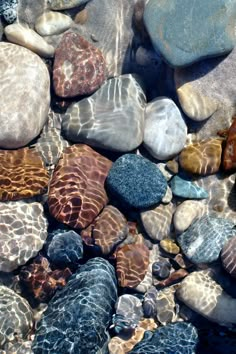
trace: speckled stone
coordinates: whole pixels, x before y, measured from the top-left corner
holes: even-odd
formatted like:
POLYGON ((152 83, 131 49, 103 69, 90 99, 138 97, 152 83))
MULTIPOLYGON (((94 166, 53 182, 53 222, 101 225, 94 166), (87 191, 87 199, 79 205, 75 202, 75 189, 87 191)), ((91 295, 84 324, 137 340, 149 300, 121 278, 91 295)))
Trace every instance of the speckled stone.
POLYGON ((227 240, 233 237, 235 233, 234 228, 234 223, 229 220, 221 218, 210 216, 203 216, 193 222, 191 226, 183 233, 177 239, 180 246, 184 254, 189 258, 191 262, 198 264, 199 263, 209 263, 217 260, 223 247, 227 240))
POLYGON ((62 290, 57 292, 50 302, 48 308, 43 314, 42 318, 38 323, 32 349, 35 354, 51 354, 66 353, 70 354, 77 353, 95 353, 103 347, 108 339, 107 328, 111 319, 113 308, 117 299, 117 290, 116 279, 114 269, 107 261, 101 258, 93 258, 81 267, 80 270, 71 277, 68 283, 62 290))
POLYGON ((62 33, 68 29, 72 25, 73 21, 70 16, 68 16, 59 12, 53 11, 47 11, 37 18, 35 25, 35 28, 38 33, 43 36, 48 36, 62 33))
POLYGON ((10 24, 14 22, 16 20, 17 16, 17 12, 18 0, 2 0, 0 4, 0 15, 2 15, 5 21, 10 24))
POLYGON ((151 155, 157 159, 162 160, 166 160, 174 157, 182 150, 185 144, 187 136, 187 127, 179 109, 171 99, 160 97, 147 104, 145 111, 144 143, 144 145, 151 155))
POLYGON ((142 341, 135 346, 134 349, 129 352, 129 354, 160 354, 165 353, 172 354, 170 353, 181 354, 190 354, 194 353, 197 345, 198 340, 198 336, 196 328, 190 323, 180 322, 175 323, 167 325, 155 330, 154 332, 148 332, 148 335, 145 335, 142 341))
POLYGON ((158 203, 165 194, 167 186, 166 180, 158 168, 148 160, 140 156, 129 154, 125 154, 116 160, 109 172, 106 182, 107 189, 113 197, 118 199, 128 207, 138 208, 140 209, 150 207, 158 203))
POLYGON ((223 265, 225 269, 232 277, 236 278, 236 238, 235 236, 226 242, 222 250, 221 255, 221 260, 223 265))
POLYGON ((161 53, 167 62, 171 65, 177 67, 189 65, 204 58, 226 54, 230 52, 234 47, 236 37, 235 33, 234 20, 236 12, 235 3, 230 0, 219 0, 213 1, 200 0, 196 3, 189 2, 188 0, 168 0, 157 2, 154 0, 150 0, 145 8, 144 17, 144 21, 154 47, 156 51, 161 53))
POLYGON ((202 188, 199 187, 195 184, 189 180, 185 179, 182 178, 176 175, 177 176, 174 176, 170 183, 171 189, 172 189, 172 193, 176 196, 188 199, 204 199, 208 198, 208 194, 207 191, 202 188))

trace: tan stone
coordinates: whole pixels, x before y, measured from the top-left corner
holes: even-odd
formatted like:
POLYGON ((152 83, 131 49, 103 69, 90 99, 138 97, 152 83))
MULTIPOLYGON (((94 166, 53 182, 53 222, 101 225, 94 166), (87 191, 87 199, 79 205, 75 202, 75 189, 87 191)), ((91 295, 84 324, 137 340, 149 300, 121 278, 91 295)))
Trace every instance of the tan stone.
POLYGON ((35 26, 36 31, 42 36, 48 36, 62 33, 68 29, 70 29, 69 28, 73 22, 73 20, 68 16, 59 12, 48 11, 48 12, 43 13, 42 15, 37 18, 35 26))

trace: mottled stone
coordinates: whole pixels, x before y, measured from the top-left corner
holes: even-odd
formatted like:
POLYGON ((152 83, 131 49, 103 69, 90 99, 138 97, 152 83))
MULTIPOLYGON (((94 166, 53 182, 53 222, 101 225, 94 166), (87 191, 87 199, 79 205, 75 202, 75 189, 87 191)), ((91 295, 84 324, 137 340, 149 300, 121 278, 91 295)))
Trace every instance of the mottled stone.
POLYGON ((205 58, 229 53, 234 47, 236 37, 233 18, 235 18, 236 10, 235 4, 230 0, 219 0, 213 1, 200 0, 196 3, 192 3, 187 0, 174 1, 170 0, 157 2, 154 0, 150 0, 145 8, 144 17, 144 21, 154 47, 156 51, 161 53, 169 64, 176 67, 186 66, 205 58))
POLYGON ((175 290, 173 287, 169 287, 158 291, 156 299, 156 317, 159 322, 163 325, 165 326, 167 324, 172 322, 176 322, 177 318, 175 298, 174 296, 175 290))
POLYGON ((2 354, 34 354, 31 349, 32 343, 30 340, 28 341, 19 341, 16 343, 7 343, 4 347, 4 352, 2 353, 0 352, 2 354))
POLYGON ((174 204, 170 203, 166 205, 161 204, 155 208, 156 209, 146 211, 141 213, 141 219, 145 230, 149 236, 150 237, 154 240, 158 240, 159 241, 170 233, 171 229, 172 216, 175 208, 174 209, 174 204))
POLYGON ((129 244, 131 245, 126 245, 122 247, 117 251, 116 258, 116 271, 118 279, 118 282, 121 287, 128 287, 133 288, 140 284, 144 278, 147 271, 148 266, 149 262, 149 249, 144 245, 129 244))
POLYGON ((233 277, 236 278, 236 238, 234 235, 234 237, 227 241, 224 246, 221 253, 221 257, 222 263, 227 272, 233 277))
POLYGON ((176 255, 177 254, 181 251, 180 250, 178 246, 173 240, 167 238, 160 240, 160 245, 163 250, 168 253, 176 255))
POLYGON ((235 169, 236 167, 236 120, 233 120, 233 122, 229 130, 228 135, 226 142, 226 144, 223 155, 223 166, 224 170, 228 170, 235 169))
POLYGON ((14 342, 18 338, 26 338, 26 337, 33 326, 33 315, 32 310, 30 306, 26 300, 7 287, 0 285, 0 304, 1 308, 0 319, 0 345, 2 346, 8 342, 14 342))
POLYGON ((0 136, 0 144, 1 148, 9 149, 13 149, 21 147, 27 144, 39 134, 46 121, 49 108, 50 96, 50 81, 47 67, 39 57, 25 48, 9 43, 0 42, 0 56, 1 60, 0 69, 1 83, 0 94, 1 105, 0 120, 1 129, 0 136), (14 101, 9 93, 9 92, 14 92, 14 101))
POLYGON ((181 233, 185 231, 192 223, 195 219, 201 217, 205 214, 207 210, 207 206, 201 201, 193 200, 187 200, 177 206, 173 218, 173 222, 175 229, 176 233, 181 233))
POLYGON ((50 213, 59 221, 64 223, 74 228, 85 228, 93 221, 107 203, 108 199, 104 187, 104 183, 109 170, 111 166, 111 162, 88 146, 78 144, 65 149, 63 154, 53 174, 49 189, 49 196, 48 201, 50 213))
POLYGON ((51 11, 47 11, 37 18, 35 25, 35 28, 38 33, 43 36, 49 36, 51 35, 63 33, 65 31, 70 27, 73 22, 73 20, 68 16, 59 12, 51 11))
POLYGON ((194 353, 198 342, 198 336, 197 329, 190 323, 180 322, 176 322, 178 323, 169 324, 158 329, 153 332, 148 331, 148 335, 145 335, 142 341, 134 347, 135 348, 128 353, 130 354, 160 354, 165 353, 172 354, 170 353, 181 354, 190 354, 194 353))
POLYGON ((25 148, 23 149, 13 151, 9 150, 0 150, 0 157, 1 162, 0 169, 0 201, 16 200, 28 198, 45 193, 49 182, 49 177, 42 160, 37 152, 32 149, 25 148))
POLYGON ((67 32, 63 37, 59 45, 56 50, 53 69, 53 83, 54 89, 57 95, 63 97, 73 97, 79 95, 90 95, 100 87, 105 80, 106 72, 106 67, 102 52, 91 44, 81 36, 73 32, 67 32))
POLYGON ((145 294, 143 302, 143 308, 144 316, 150 318, 150 317, 153 318, 156 316, 157 310, 157 305, 156 301, 157 295, 157 289, 153 286, 151 286, 145 294))
POLYGON ((171 264, 166 259, 162 258, 160 260, 153 263, 152 266, 152 272, 153 276, 154 276, 160 279, 165 279, 169 277, 171 268, 171 264))
POLYGON ((62 10, 69 9, 83 5, 90 1, 91 0, 50 0, 49 5, 50 9, 55 10, 62 10))
POLYGON ((171 99, 160 97, 147 104, 145 111, 144 143, 144 145, 151 155, 157 159, 162 160, 166 160, 174 157, 182 150, 185 144, 187 136, 187 127, 179 109, 171 99))
POLYGON ((68 283, 62 290, 57 292, 50 302, 47 308, 37 326, 34 342, 32 347, 34 354, 39 354, 43 353, 48 354, 68 353, 69 354, 76 353, 80 354, 85 353, 96 353, 104 346, 108 338, 106 330, 110 322, 114 304, 115 304, 117 297, 116 279, 114 269, 106 260, 99 258, 93 258, 81 267, 80 270, 71 277, 68 283))
POLYGON ((208 273, 208 271, 197 271, 199 272, 194 272, 187 276, 181 283, 176 293, 177 297, 189 307, 193 310, 205 317, 209 320, 218 323, 222 325, 229 326, 236 323, 236 316, 235 312, 236 300, 230 296, 223 290, 221 286, 212 279, 208 273))
POLYGON ((32 203, 28 203, 21 201, 0 203, 0 247, 1 251, 0 260, 0 271, 9 272, 13 271, 19 266, 24 264, 31 258, 35 256, 42 247, 47 237, 47 221, 43 213, 43 208, 41 204, 36 202, 32 203))
POLYGON ((68 108, 62 122, 62 128, 63 132, 68 139, 74 142, 83 142, 92 146, 105 149, 123 152, 131 151, 139 146, 143 142, 144 120, 144 110, 146 98, 142 89, 137 80, 137 78, 130 74, 113 78, 105 82, 100 89, 91 96, 73 104, 68 108))
POLYGON ((178 237, 178 242, 184 254, 189 258, 191 262, 196 263, 209 263, 217 260, 223 247, 227 240, 233 237, 235 233, 234 229, 234 225, 231 221, 226 219, 209 216, 203 216, 193 222, 187 230, 178 237))
POLYGON ((177 176, 174 176, 170 183, 171 189, 172 189, 172 193, 176 196, 189 199, 204 199, 208 198, 208 194, 207 191, 202 188, 199 187, 195 184, 189 180, 180 177, 176 175, 177 176))
POLYGON ((5 21, 10 24, 14 22, 17 18, 17 12, 18 0, 2 0, 0 4, 0 15, 2 15, 5 21))
POLYGON ((11 42, 20 45, 29 49, 39 55, 46 58, 50 58, 54 56, 54 54, 55 50, 53 46, 49 45, 40 35, 33 30, 29 28, 18 23, 14 23, 16 24, 7 25, 9 26, 5 27, 4 32, 9 42, 11 42))
POLYGON ((107 189, 113 197, 119 199, 126 207, 140 208, 138 209, 151 207, 159 202, 165 194, 167 187, 166 181, 163 175, 155 165, 143 157, 131 154, 125 154, 116 160, 109 172, 106 182, 107 189))

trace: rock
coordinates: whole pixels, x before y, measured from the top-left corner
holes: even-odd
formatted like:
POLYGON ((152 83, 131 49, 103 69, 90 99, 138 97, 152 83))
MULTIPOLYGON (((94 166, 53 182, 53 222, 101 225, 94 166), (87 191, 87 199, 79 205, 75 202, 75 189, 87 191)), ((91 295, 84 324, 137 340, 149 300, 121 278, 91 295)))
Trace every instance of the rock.
POLYGON ((169 204, 171 201, 173 197, 172 191, 170 187, 167 185, 167 189, 165 194, 161 201, 162 201, 163 204, 169 204))
POLYGON ((8 342, 14 342, 17 338, 21 339, 26 338, 33 326, 33 315, 32 310, 30 306, 26 300, 17 294, 12 290, 5 286, 1 285, 0 288, 0 298, 1 314, 0 318, 1 320, 0 339, 0 343, 1 347, 8 342))
POLYGON ((91 0, 50 0, 49 7, 50 5, 50 9, 55 10, 62 10, 69 9, 83 5, 90 1, 91 0))
POLYGON ((116 256, 116 270, 119 286, 124 287, 134 288, 141 283, 145 276, 149 263, 149 252, 148 248, 144 245, 130 244, 131 245, 126 245, 118 249, 116 256))
POLYGON ((193 199, 203 199, 208 198, 208 193, 204 189, 197 186, 197 185, 186 179, 184 179, 176 175, 177 176, 174 176, 170 183, 172 191, 172 193, 176 196, 184 198, 193 199))
POLYGON ((150 238, 160 241, 161 239, 169 234, 171 230, 172 217, 174 210, 174 204, 170 203, 166 205, 161 204, 154 209, 152 210, 145 211, 141 213, 141 220, 145 230, 150 238))
POLYGON ((74 22, 77 24, 85 24, 88 19, 88 12, 86 8, 82 9, 84 10, 79 11, 76 15, 74 19, 74 22))
POLYGON ((31 351, 32 342, 30 341, 19 341, 21 342, 13 343, 8 343, 4 346, 4 350, 3 354, 33 354, 32 349, 31 351))
POLYGON ((193 4, 187 0, 175 1, 170 0, 158 3, 154 0, 150 0, 145 8, 144 17, 144 21, 154 47, 156 51, 161 53, 167 62, 172 66, 179 67, 189 65, 207 57, 217 56, 229 53, 234 48, 235 38, 234 26, 232 20, 235 16, 236 10, 235 5, 229 0, 218 0, 214 2, 202 0, 198 1, 197 4, 193 4), (203 30, 199 32, 199 27, 203 30))
POLYGON ((222 263, 225 269, 232 277, 236 278, 236 238, 235 236, 226 242, 223 248, 221 253, 221 257, 222 263))
POLYGON ((74 228, 85 228, 93 221, 107 203, 108 199, 104 187, 104 183, 109 170, 111 166, 111 161, 101 155, 86 145, 78 144, 65 149, 61 159, 57 165, 52 177, 49 189, 49 194, 48 201, 50 213, 59 221, 64 223, 74 228), (64 187, 69 185, 69 189, 64 187))
POLYGON ((50 302, 48 307, 38 324, 36 331, 32 349, 35 354, 39 354, 43 352, 46 354, 71 353, 95 353, 104 346, 108 338, 106 329, 110 322, 114 304, 117 298, 116 278, 113 267, 105 260, 101 258, 93 258, 81 267, 80 270, 71 277, 68 283, 62 290, 57 292, 50 302))
POLYGON ((155 165, 158 167, 165 177, 168 182, 175 174, 176 173, 171 172, 167 167, 166 169, 167 165, 168 164, 160 162, 155 165))
POLYGON ((64 33, 62 40, 56 50, 53 69, 53 84, 55 92, 58 96, 65 97, 73 97, 79 95, 90 95, 100 87, 105 80, 106 76, 106 65, 101 51, 95 47, 82 37, 74 32, 64 33))
POLYGON ((116 160, 108 174, 106 181, 107 189, 113 197, 117 199, 127 207, 132 208, 139 208, 139 209, 151 207, 159 202, 165 194, 167 187, 166 181, 163 175, 155 165, 143 157, 131 154, 125 154, 116 160))
POLYGON ((0 75, 2 79, 2 83, 0 91, 1 106, 0 121, 1 128, 0 137, 0 144, 1 148, 10 149, 15 149, 23 146, 27 144, 39 134, 46 121, 49 108, 50 96, 50 81, 48 71, 44 63, 38 56, 26 49, 13 44, 0 42, 0 56, 1 60, 0 71, 0 75), (14 101, 9 94, 9 91, 14 92, 14 101), (38 108, 40 105, 40 111, 38 108))
POLYGON ((186 354, 190 354, 194 353, 198 342, 198 335, 197 330, 191 323, 179 322, 167 325, 155 330, 154 332, 148 332, 148 335, 144 335, 143 340, 134 347, 128 354, 160 354, 165 353, 186 354))
POLYGON ((228 170, 235 169, 236 165, 236 120, 233 120, 233 122, 229 130, 228 135, 226 142, 226 144, 223 155, 223 166, 224 170, 228 170))
POLYGON ((176 233, 180 234, 181 233, 188 229, 188 228, 196 218, 202 217, 206 212, 207 211, 207 207, 202 201, 192 200, 187 200, 185 201, 179 205, 177 207, 174 214, 173 221, 176 233))
POLYGON ((5 0, 1 2, 0 7, 0 15, 2 15, 5 21, 10 24, 16 21, 17 17, 17 12, 18 0, 5 0))
POLYGON ((160 240, 160 245, 163 250, 168 253, 176 255, 177 254, 181 251, 180 250, 178 246, 173 240, 167 238, 160 240))
POLYGON ((18 18, 19 23, 25 24, 23 23, 29 24, 30 28, 34 28, 37 18, 41 15, 46 11, 48 10, 48 2, 45 2, 45 0, 37 0, 37 2, 33 2, 30 0, 20 0, 18 4, 17 12, 18 18))
POLYGON ((17 200, 25 198, 29 198, 38 195, 43 194, 47 189, 49 181, 49 176, 39 155, 36 151, 32 149, 25 148, 18 150, 0 150, 0 157, 1 162, 0 171, 0 201, 17 200))
POLYGON ((157 295, 157 289, 153 286, 151 286, 145 294, 143 302, 143 308, 144 316, 150 318, 150 317, 152 318, 156 317, 157 309, 157 305, 156 301, 157 295))
POLYGON ((169 277, 163 280, 160 280, 154 279, 153 284, 155 286, 159 289, 165 288, 167 287, 178 283, 189 274, 185 269, 179 269, 179 270, 172 272, 169 276, 169 277))
POLYGON ((236 316, 235 311, 236 299, 233 298, 226 293, 219 284, 214 281, 209 275, 207 271, 197 271, 199 272, 194 272, 187 276, 181 283, 176 293, 177 297, 189 307, 193 310, 205 317, 209 320, 215 322, 219 323, 220 325, 229 326, 236 323, 236 316))
POLYGON ((179 244, 183 252, 190 260, 192 262, 197 264, 202 263, 209 263, 217 260, 224 245, 229 239, 233 237, 235 233, 234 229, 234 225, 231 221, 226 219, 209 216, 203 216, 193 222, 188 229, 177 238, 179 244))
POLYGON ((39 55, 46 58, 50 58, 54 56, 55 51, 54 47, 50 45, 40 36, 33 30, 29 28, 18 23, 10 25, 9 24, 6 28, 5 26, 4 32, 9 42, 11 42, 20 45, 29 49, 39 55))
POLYGON ((213 138, 208 140, 193 144, 189 145, 182 150, 179 156, 179 161, 180 165, 184 170, 193 174, 203 175, 204 176, 209 174, 213 174, 219 171, 220 165, 221 163, 222 145, 223 140, 213 138))
POLYGON ((122 213, 118 209, 111 205, 107 205, 94 221, 91 231, 86 229, 81 232, 81 235, 85 243, 91 245, 95 245, 100 248, 103 255, 107 255, 111 253, 116 247, 119 244, 127 237, 128 231, 128 226, 127 221, 122 213))
POLYGON ((157 261, 152 264, 152 272, 153 276, 158 277, 156 278, 164 279, 169 277, 171 268, 171 265, 166 259, 162 258, 161 260, 157 261))
POLYGON ((143 142, 144 118, 144 110, 146 99, 143 90, 134 76, 130 74, 107 80, 99 90, 90 97, 73 104, 68 108, 66 113, 63 118, 62 126, 63 132, 68 139, 74 142, 82 142, 100 148, 122 152, 130 151, 138 147, 143 142), (106 97, 110 97, 109 101, 106 97))
POLYGON ((0 271, 6 272, 10 272, 14 270, 19 266, 24 264, 31 258, 35 256, 42 247, 47 237, 47 221, 44 216, 43 212, 43 208, 41 204, 36 202, 32 203, 28 203, 21 201, 14 202, 0 203, 0 224, 2 225, 0 229, 0 248, 2 251, 0 257, 0 271))
POLYGON ((75 267, 79 262, 83 256, 83 245, 82 240, 79 234, 72 230, 57 234, 54 236, 47 249, 47 254, 50 259, 54 265, 63 266, 61 267, 71 266, 75 267))
POLYGON ((48 36, 62 33, 68 29, 69 29, 73 21, 70 16, 68 16, 59 12, 52 11, 48 11, 39 16, 36 21, 35 26, 36 31, 42 36, 48 36))
POLYGON ((175 160, 171 160, 166 163, 166 168, 171 172, 174 174, 178 174, 179 170, 179 165, 177 161, 175 160))
POLYGON ((176 312, 176 305, 174 296, 175 290, 173 287, 169 287, 161 290, 157 292, 156 303, 157 312, 156 315, 157 320, 164 326, 172 322, 176 322, 178 318, 176 312))
POLYGON ((187 136, 187 127, 179 109, 171 99, 160 97, 147 104, 145 111, 144 143, 144 145, 151 155, 157 159, 162 160, 166 160, 174 157, 182 150, 185 144, 187 136))
MULTIPOLYGON (((236 48, 228 55, 223 57, 217 58, 206 59, 187 68, 175 70, 175 83, 180 104, 184 112, 192 119, 197 121, 201 121, 211 117, 210 122, 205 124, 207 130, 209 131, 209 124, 217 117, 217 112, 221 110, 221 106, 234 107, 235 105, 235 97, 236 93, 235 86, 235 79, 232 75, 236 67, 235 56, 236 58, 236 48)), ((221 117, 223 113, 225 114, 222 120, 226 125, 228 124, 226 112, 219 112, 221 117)), ((219 127, 214 122, 215 132, 220 129, 224 129, 226 126, 219 127)), ((209 137, 214 135, 210 131, 209 137)))

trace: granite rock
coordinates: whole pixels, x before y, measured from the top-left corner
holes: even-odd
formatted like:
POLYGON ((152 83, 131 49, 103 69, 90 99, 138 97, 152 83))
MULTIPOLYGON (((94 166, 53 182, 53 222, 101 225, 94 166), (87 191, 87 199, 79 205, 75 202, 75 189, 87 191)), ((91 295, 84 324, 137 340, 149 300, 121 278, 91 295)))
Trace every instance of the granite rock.
POLYGON ((0 4, 0 15, 2 15, 5 21, 9 24, 10 24, 16 21, 17 17, 17 12, 18 0, 2 0, 0 4))
POLYGON ((207 191, 202 188, 199 187, 195 184, 189 180, 180 177, 176 175, 177 176, 174 176, 170 183, 171 189, 172 189, 172 193, 176 196, 188 199, 204 199, 208 198, 208 195, 207 191))

